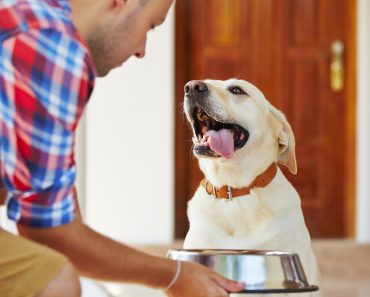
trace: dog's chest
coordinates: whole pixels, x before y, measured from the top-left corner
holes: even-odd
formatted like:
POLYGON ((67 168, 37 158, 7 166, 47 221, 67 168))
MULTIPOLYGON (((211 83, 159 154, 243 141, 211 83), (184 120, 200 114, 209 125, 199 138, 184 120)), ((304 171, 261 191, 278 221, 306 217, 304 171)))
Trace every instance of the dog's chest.
POLYGON ((191 218, 200 221, 204 220, 206 225, 208 223, 213 225, 213 227, 218 229, 227 235, 235 237, 253 233, 256 228, 260 227, 262 223, 267 222, 271 219, 272 215, 270 210, 266 208, 256 199, 248 196, 244 198, 236 198, 232 200, 220 199, 208 199, 203 206, 203 209, 199 208, 202 213, 197 213, 197 211, 193 214, 197 218, 191 218))
POLYGON ((287 229, 296 229, 297 225, 290 222, 297 222, 297 218, 293 217, 297 212, 286 209, 277 208, 261 199, 258 191, 253 191, 248 195, 230 200, 213 198, 204 195, 202 189, 198 189, 193 199, 189 202, 188 213, 190 224, 190 229, 187 237, 192 237, 192 242, 211 248, 222 248, 243 249, 247 248, 260 249, 274 249, 281 248, 285 238, 289 242, 289 237, 297 233, 293 230, 287 233, 287 229))

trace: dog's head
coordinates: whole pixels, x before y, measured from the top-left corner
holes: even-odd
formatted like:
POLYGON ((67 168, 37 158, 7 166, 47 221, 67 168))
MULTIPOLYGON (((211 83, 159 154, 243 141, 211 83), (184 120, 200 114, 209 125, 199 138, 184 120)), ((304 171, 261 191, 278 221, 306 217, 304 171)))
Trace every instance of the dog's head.
POLYGON ((185 92, 184 107, 187 118, 192 127, 194 136, 193 141, 194 145, 193 152, 200 162, 200 167, 208 179, 217 186, 225 184, 239 186, 263 172, 271 162, 278 162, 288 167, 292 173, 296 173, 295 142, 292 130, 284 115, 270 104, 259 89, 250 83, 242 80, 231 79, 224 81, 216 80, 190 81, 185 86, 185 92), (239 177, 239 181, 231 181, 240 175, 246 178, 239 177))

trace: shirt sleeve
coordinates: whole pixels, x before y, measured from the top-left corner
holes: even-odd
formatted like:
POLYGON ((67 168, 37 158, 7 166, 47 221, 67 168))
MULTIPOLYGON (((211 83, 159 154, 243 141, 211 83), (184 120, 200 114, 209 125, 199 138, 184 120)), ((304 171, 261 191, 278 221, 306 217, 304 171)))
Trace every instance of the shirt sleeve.
POLYGON ((91 70, 89 66, 86 47, 76 38, 67 34, 51 29, 37 30, 33 29, 5 40, 0 48, 0 163, 2 180, 8 190, 7 205, 8 217, 22 224, 34 227, 55 227, 71 222, 74 218, 75 207, 73 190, 76 174, 74 151, 75 130, 80 116, 92 90, 91 70))

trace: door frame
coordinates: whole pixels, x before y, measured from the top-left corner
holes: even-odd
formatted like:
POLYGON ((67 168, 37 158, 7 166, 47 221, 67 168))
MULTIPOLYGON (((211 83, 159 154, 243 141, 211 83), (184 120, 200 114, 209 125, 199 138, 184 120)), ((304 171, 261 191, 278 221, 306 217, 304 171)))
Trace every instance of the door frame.
POLYGON ((187 221, 183 219, 186 212, 186 200, 191 198, 183 182, 185 178, 186 173, 189 169, 189 164, 186 157, 191 154, 187 150, 185 145, 185 138, 186 126, 184 118, 181 114, 182 110, 181 108, 184 95, 184 86, 189 77, 188 67, 186 61, 186 54, 188 51, 186 39, 189 35, 188 27, 186 25, 186 14, 188 1, 184 0, 177 0, 175 8, 175 105, 174 103, 175 108, 174 112, 175 116, 175 156, 174 165, 175 183, 174 187, 175 193, 175 211, 174 222, 175 226, 174 230, 175 234, 175 239, 183 239, 185 235, 184 232, 188 227, 187 221))
POLYGON ((347 144, 348 146, 345 161, 346 176, 347 182, 344 204, 345 222, 345 233, 347 238, 354 238, 356 235, 356 184, 357 177, 356 172, 356 147, 357 127, 356 123, 357 83, 357 11, 358 0, 350 0, 350 6, 347 12, 347 16, 349 21, 349 25, 346 31, 348 53, 347 58, 348 64, 347 74, 345 80, 345 84, 348 86, 346 90, 346 109, 348 113, 346 119, 346 130, 347 144))
MULTIPOLYGON (((189 162, 191 158, 191 152, 187 151, 184 138, 187 127, 181 109, 183 98, 183 89, 185 82, 191 79, 196 79, 189 77, 189 66, 186 62, 186 56, 188 52, 187 43, 188 37, 190 33, 186 25, 188 0, 180 0, 176 1, 175 16, 175 112, 175 170, 175 239, 183 239, 189 224, 184 218, 184 212, 186 214, 187 202, 193 195, 193 193, 188 193, 183 181, 189 168, 189 162)), ((357 22, 357 0, 349 1, 350 9, 347 10, 347 17, 349 21, 349 25, 345 33, 347 42, 347 73, 345 78, 346 92, 345 91, 347 113, 345 127, 345 131, 347 142, 345 161, 346 179, 347 181, 344 200, 344 206, 345 236, 352 239, 355 235, 356 193, 356 102, 356 82, 357 22)))

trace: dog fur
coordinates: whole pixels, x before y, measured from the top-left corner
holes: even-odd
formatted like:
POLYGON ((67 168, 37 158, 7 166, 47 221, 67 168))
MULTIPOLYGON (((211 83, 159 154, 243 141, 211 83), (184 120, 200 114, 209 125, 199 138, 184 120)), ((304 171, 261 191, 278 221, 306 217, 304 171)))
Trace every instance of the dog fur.
MULTIPOLYGON (((267 186, 260 188, 255 188, 247 195, 235 198, 230 201, 225 199, 217 199, 208 194, 202 186, 198 188, 195 194, 188 204, 188 217, 190 225, 184 244, 184 249, 239 249, 282 250, 296 252, 299 256, 310 284, 319 285, 319 273, 315 256, 312 250, 310 236, 303 217, 299 195, 295 189, 278 168, 277 174, 267 186)), ((295 154, 295 139, 291 128, 283 113, 272 106, 259 89, 250 83, 242 80, 232 79, 226 81, 214 80, 204 80, 208 90, 201 98, 191 94, 185 95, 184 108, 189 123, 194 124, 193 114, 194 106, 199 106, 211 117, 225 123, 238 124, 249 132, 249 138, 243 147, 235 151, 231 158, 208 156, 196 153, 200 167, 207 180, 217 187, 228 185, 235 188, 246 187, 271 164, 275 162, 288 167, 293 174, 297 173, 295 154), (234 94, 230 91, 234 86, 242 89, 245 94, 234 94)), ((292 294, 286 296, 320 296, 320 292, 292 294)))

